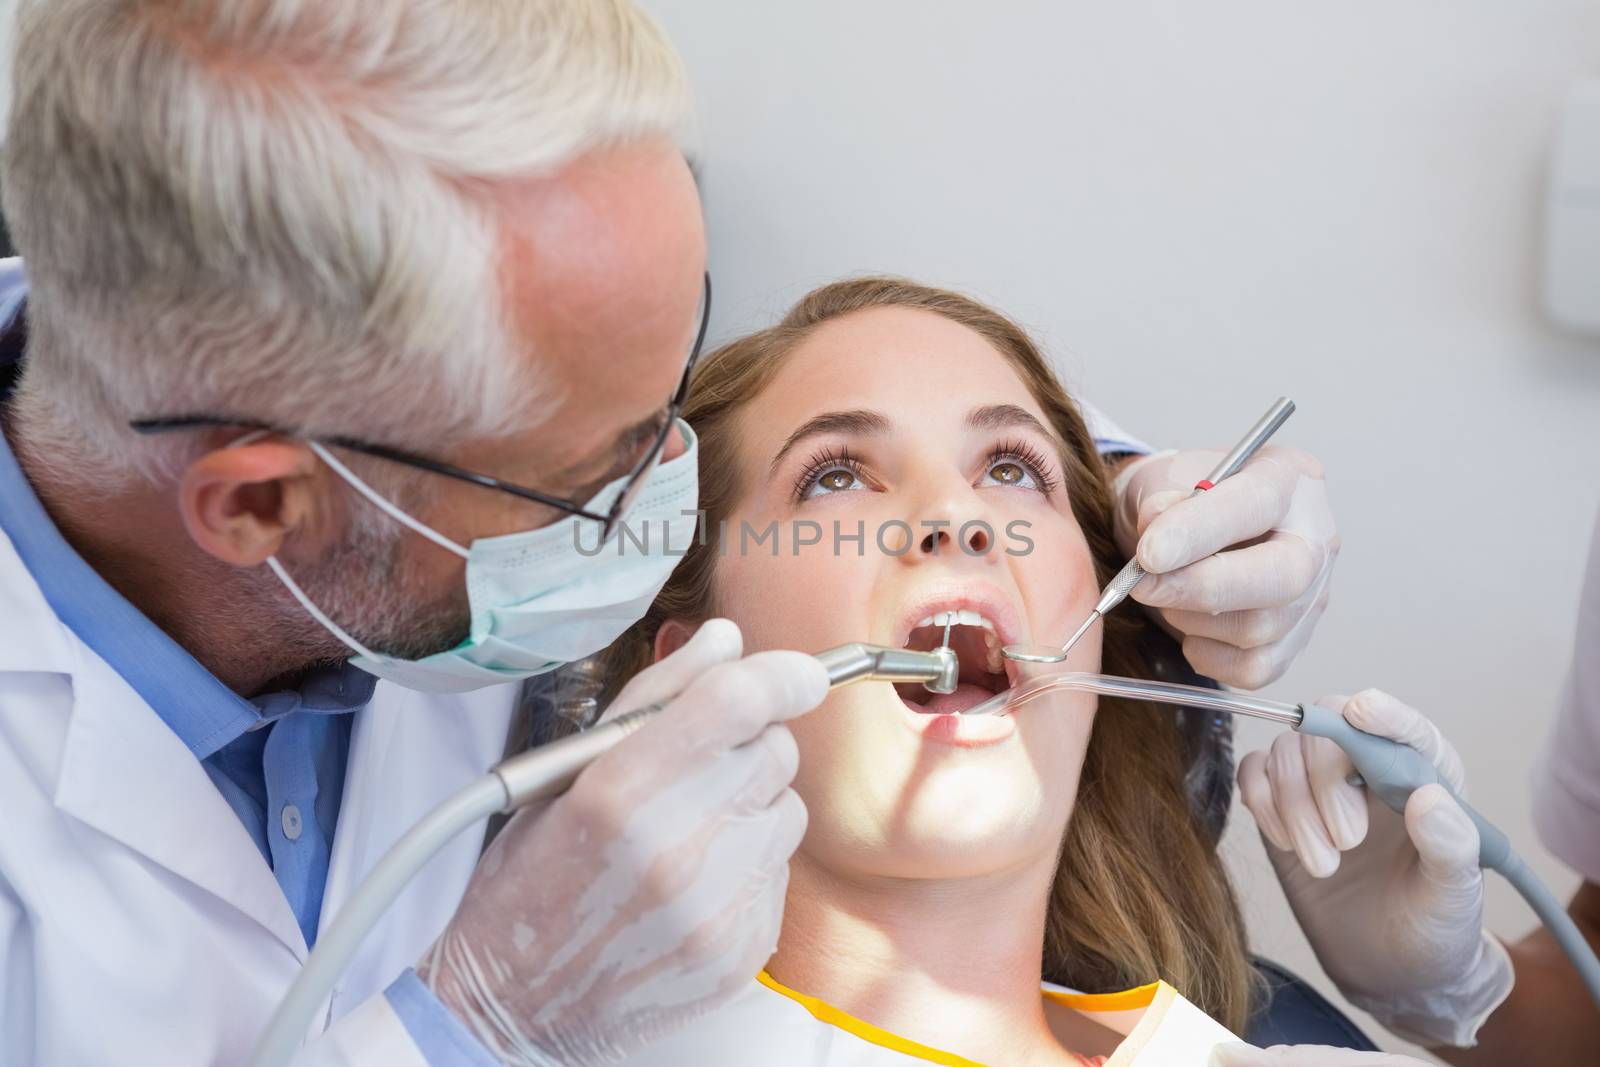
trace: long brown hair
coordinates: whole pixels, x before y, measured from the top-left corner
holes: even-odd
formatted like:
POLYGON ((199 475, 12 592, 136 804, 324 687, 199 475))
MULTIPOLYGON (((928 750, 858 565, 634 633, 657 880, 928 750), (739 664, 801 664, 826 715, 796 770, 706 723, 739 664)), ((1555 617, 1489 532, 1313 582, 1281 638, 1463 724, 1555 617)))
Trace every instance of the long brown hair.
MULTIPOLYGON (((1202 1009, 1238 1033, 1247 1019, 1253 976, 1238 909, 1212 837, 1192 810, 1185 787, 1183 746, 1171 710, 1102 697, 1048 906, 1043 977, 1086 991, 1112 991, 1164 978, 1202 1009)), ((708 355, 697 369, 684 415, 699 437, 700 499, 706 530, 717 530, 736 502, 738 462, 735 425, 739 412, 769 384, 786 356, 820 324, 869 307, 902 307, 935 313, 979 333, 1015 368, 1062 442, 1063 481, 1103 585, 1124 563, 1112 536, 1112 498, 1108 475, 1079 411, 1026 331, 1003 315, 959 294, 889 277, 867 277, 830 284, 807 295, 776 326, 744 337, 708 355)), ((669 619, 702 620, 713 612, 716 540, 691 547, 646 616, 601 656, 600 670, 610 692, 651 662, 657 630, 669 619)), ((1103 667, 1107 673, 1149 678, 1153 670, 1141 650, 1141 630, 1150 625, 1139 611, 1124 611, 1104 620, 1103 667)))

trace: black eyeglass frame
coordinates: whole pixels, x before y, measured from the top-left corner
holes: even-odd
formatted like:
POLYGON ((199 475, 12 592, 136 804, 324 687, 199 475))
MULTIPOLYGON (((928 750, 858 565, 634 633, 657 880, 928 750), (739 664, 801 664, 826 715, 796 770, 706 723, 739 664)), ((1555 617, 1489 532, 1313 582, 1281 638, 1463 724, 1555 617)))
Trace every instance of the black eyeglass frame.
POLYGON ((634 466, 623 489, 606 514, 590 511, 581 503, 398 449, 342 436, 315 436, 252 420, 208 415, 190 415, 132 420, 129 425, 141 435, 208 427, 232 427, 269 432, 314 441, 387 460, 530 500, 582 518, 602 523, 601 544, 610 538, 654 470, 686 402, 692 375, 701 354, 709 324, 711 297, 711 279, 708 271, 705 275, 700 325, 677 389, 668 402, 665 422, 651 446, 634 466))

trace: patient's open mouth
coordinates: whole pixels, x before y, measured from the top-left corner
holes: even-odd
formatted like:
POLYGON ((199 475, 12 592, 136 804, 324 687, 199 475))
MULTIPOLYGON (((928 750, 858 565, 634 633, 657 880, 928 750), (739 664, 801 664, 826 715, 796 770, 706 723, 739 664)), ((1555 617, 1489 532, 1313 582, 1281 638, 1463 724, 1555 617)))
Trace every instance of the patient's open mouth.
POLYGON ((999 652, 1005 643, 994 622, 979 610, 962 608, 937 611, 919 619, 910 631, 904 647, 920 651, 930 650, 943 644, 946 625, 950 626, 950 646, 960 662, 959 684, 952 694, 933 694, 919 684, 898 684, 895 688, 905 703, 914 711, 932 715, 960 713, 1012 685, 1011 664, 999 652))

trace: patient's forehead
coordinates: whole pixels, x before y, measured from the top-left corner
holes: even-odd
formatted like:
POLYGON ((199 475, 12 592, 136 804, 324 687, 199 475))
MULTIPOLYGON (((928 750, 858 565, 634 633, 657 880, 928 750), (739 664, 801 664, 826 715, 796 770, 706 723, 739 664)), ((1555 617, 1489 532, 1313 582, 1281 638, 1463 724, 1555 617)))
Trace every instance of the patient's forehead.
POLYGON ((740 422, 742 449, 747 461, 765 466, 794 427, 823 412, 860 409, 879 411, 893 422, 897 431, 959 432, 970 410, 983 405, 1015 404, 1049 425, 1048 419, 1010 362, 977 332, 933 312, 899 307, 865 309, 822 324, 783 358, 783 364, 758 397, 742 411, 740 422))

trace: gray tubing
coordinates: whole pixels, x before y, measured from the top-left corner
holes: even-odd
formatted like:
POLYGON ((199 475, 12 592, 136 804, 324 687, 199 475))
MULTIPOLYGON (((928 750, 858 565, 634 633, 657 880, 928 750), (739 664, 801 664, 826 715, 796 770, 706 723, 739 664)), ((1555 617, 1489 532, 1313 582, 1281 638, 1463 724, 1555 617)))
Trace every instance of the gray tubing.
POLYGON ((1596 1004, 1600 1006, 1600 961, 1584 936, 1560 902, 1513 850, 1503 864, 1494 868, 1512 885, 1535 912, 1576 969, 1596 1004))
MULTIPOLYGON (((389 850, 318 939, 314 951, 269 1022, 249 1067, 284 1067, 302 1043, 317 1008, 365 937, 419 868, 460 831, 489 815, 562 794, 586 766, 663 710, 665 702, 657 702, 616 717, 589 730, 522 753, 501 762, 489 774, 452 795, 412 828, 389 850)), ((957 662, 950 651, 923 653, 869 645, 849 645, 818 655, 828 669, 831 688, 870 678, 886 680, 927 680, 930 673, 948 680, 957 662)))
POLYGON ((1394 811, 1402 813, 1411 794, 1424 785, 1439 783, 1445 788, 1474 822, 1480 837, 1480 866, 1497 871, 1515 888, 1549 930, 1579 974, 1596 1005, 1600 1007, 1600 959, 1560 903, 1514 851, 1505 835, 1441 781, 1432 763, 1411 747, 1359 730, 1334 711, 1310 704, 1302 705, 1303 719, 1297 731, 1335 741, 1350 757, 1367 787, 1394 811))
POLYGON ((457 792, 430 813, 389 850, 319 938, 307 962, 269 1022, 250 1061, 250 1067, 282 1067, 289 1062, 304 1041, 315 1012, 372 926, 378 921, 418 869, 461 830, 501 809, 508 801, 505 785, 492 773, 457 792))

